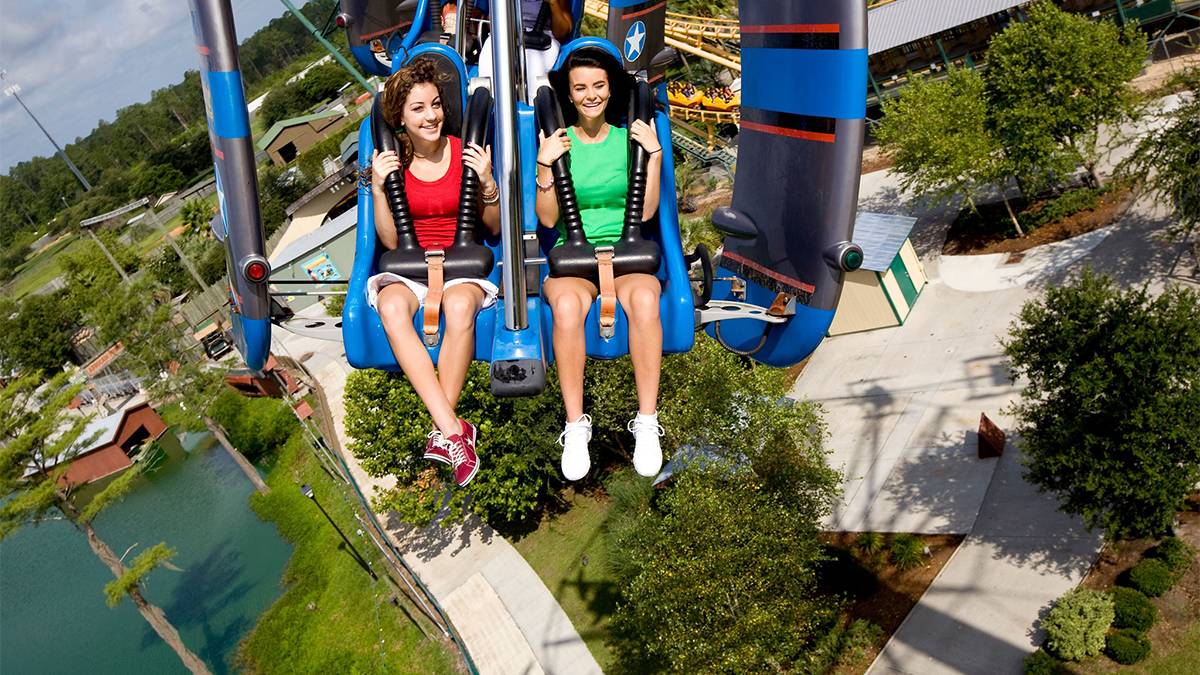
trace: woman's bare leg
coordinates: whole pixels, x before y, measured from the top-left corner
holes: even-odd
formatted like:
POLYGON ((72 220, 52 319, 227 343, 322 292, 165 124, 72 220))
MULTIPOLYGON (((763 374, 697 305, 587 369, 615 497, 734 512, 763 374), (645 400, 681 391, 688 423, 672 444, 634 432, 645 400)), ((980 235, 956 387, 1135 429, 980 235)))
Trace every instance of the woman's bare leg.
POLYGON ((473 356, 475 343, 475 319, 485 297, 483 289, 472 283, 464 283, 447 289, 444 294, 441 307, 445 325, 439 356, 438 369, 438 379, 447 400, 453 409, 456 405, 465 382, 465 378, 473 356))
POLYGON ((583 384, 586 359, 586 339, 584 329, 587 314, 598 291, 595 285, 584 279, 564 277, 547 279, 543 287, 543 294, 551 307, 553 315, 553 344, 556 364, 568 422, 577 421, 583 414, 583 384))
POLYGON ((660 306, 661 284, 656 277, 646 274, 630 274, 615 279, 618 299, 629 321, 629 349, 635 378, 638 400, 638 410, 640 414, 649 415, 656 413, 662 354, 663 333, 660 318, 660 306))
POLYGON ((416 296, 403 283, 395 283, 384 287, 378 295, 377 308, 390 344, 398 363, 431 415, 434 424, 447 436, 462 433, 457 417, 439 382, 430 358, 412 323, 413 317, 419 306, 416 296))

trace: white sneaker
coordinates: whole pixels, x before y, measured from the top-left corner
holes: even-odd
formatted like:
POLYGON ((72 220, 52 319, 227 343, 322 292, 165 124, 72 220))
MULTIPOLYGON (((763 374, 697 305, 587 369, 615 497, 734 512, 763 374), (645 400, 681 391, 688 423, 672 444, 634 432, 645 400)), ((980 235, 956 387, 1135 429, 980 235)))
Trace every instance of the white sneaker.
POLYGON ((591 416, 584 414, 576 421, 567 423, 564 430, 558 439, 558 443, 563 446, 563 451, 561 461, 562 472, 566 479, 572 481, 578 480, 586 476, 590 468, 590 457, 588 447, 592 434, 591 416))
POLYGON ((658 422, 657 413, 650 415, 639 414, 628 423, 628 430, 634 434, 635 440, 635 447, 633 459, 634 466, 637 473, 645 477, 653 477, 658 474, 662 466, 662 452, 659 438, 664 435, 664 429, 658 422))

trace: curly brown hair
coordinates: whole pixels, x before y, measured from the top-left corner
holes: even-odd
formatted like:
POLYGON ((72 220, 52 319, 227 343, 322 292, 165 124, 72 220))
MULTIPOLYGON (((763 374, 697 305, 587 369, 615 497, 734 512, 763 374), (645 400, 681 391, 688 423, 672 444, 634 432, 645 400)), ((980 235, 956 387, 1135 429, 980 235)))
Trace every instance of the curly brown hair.
MULTIPOLYGON (((384 120, 391 128, 395 129, 401 126, 403 107, 409 94, 416 85, 427 83, 432 84, 437 88, 439 97, 445 100, 443 80, 448 79, 438 71, 434 62, 427 58, 417 58, 390 76, 386 82, 382 94, 382 109, 384 120)), ((413 150, 406 133, 401 133, 396 136, 401 148, 401 161, 405 167, 411 162, 413 150)), ((445 134, 444 124, 441 134, 445 134)))

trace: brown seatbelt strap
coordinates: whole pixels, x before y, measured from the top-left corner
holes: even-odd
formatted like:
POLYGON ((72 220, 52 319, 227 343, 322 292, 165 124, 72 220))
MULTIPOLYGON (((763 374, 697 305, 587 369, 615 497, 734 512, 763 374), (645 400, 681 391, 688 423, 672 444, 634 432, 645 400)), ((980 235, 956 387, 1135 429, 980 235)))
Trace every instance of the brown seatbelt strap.
POLYGON ((428 276, 428 291, 424 301, 423 324, 423 340, 425 345, 429 347, 437 346, 439 339, 440 309, 444 288, 444 250, 432 250, 425 253, 428 276))
POLYGON ((613 265, 614 248, 610 246, 596 247, 596 257, 598 265, 600 304, 599 326, 601 338, 610 339, 615 335, 616 304, 616 296, 613 265))

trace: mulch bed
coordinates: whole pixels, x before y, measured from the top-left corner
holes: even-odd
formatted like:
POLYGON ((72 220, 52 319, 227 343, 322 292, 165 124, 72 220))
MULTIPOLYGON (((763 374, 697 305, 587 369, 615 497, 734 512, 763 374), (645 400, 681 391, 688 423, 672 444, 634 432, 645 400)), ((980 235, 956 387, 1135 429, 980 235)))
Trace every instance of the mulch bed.
MULTIPOLYGON (((1134 200, 1133 192, 1126 188, 1117 188, 1102 194, 1097 208, 1079 212, 1061 220, 1041 226, 1023 237, 1017 237, 1003 202, 979 205, 979 215, 965 208, 950 226, 942 253, 949 255, 977 255, 997 253, 1016 253, 1041 245, 1064 240, 1107 226, 1123 216, 1134 200)), ((1014 212, 1019 213, 1028 205, 1022 198, 1009 199, 1014 212)), ((1036 202, 1031 208, 1039 208, 1036 202)))
POLYGON ((835 672, 858 673, 876 657, 891 636, 918 601, 964 539, 963 535, 915 535, 927 545, 931 554, 924 565, 901 571, 891 564, 871 566, 863 561, 856 547, 858 533, 835 532, 821 535, 831 559, 824 568, 821 580, 822 590, 845 597, 848 601, 846 610, 849 620, 864 619, 881 627, 884 633, 863 660, 835 672))
MULTIPOLYGON (((1155 654, 1171 653, 1179 648, 1179 641, 1193 624, 1200 619, 1200 561, 1196 561, 1170 591, 1158 598, 1151 599, 1158 611, 1158 619, 1148 634, 1155 654)), ((1142 559, 1142 555, 1157 542, 1153 539, 1139 539, 1106 544, 1099 559, 1082 583, 1085 587, 1109 591, 1125 573, 1142 559)), ((1200 492, 1196 492, 1187 500, 1186 509, 1180 513, 1181 526, 1177 534, 1196 550, 1200 550, 1200 492)), ((1072 666, 1073 671, 1079 673, 1105 673, 1122 671, 1126 668, 1102 656, 1072 666)))

